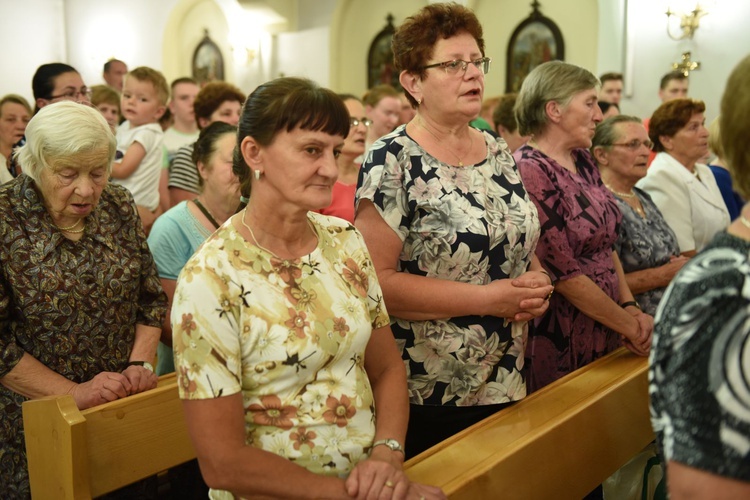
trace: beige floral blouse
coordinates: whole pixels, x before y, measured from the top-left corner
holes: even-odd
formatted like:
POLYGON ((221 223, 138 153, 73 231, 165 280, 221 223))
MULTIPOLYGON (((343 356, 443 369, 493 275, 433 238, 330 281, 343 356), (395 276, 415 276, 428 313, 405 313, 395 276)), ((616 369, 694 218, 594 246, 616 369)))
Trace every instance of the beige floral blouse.
POLYGON ((374 398, 364 366, 364 352, 372 330, 389 324, 374 268, 362 238, 353 226, 342 220, 311 213, 309 217, 320 239, 315 251, 297 260, 280 260, 246 242, 229 221, 211 236, 188 262, 179 276, 172 312, 174 355, 182 399, 207 399, 243 392, 248 443, 286 458, 316 473, 344 476, 367 454, 375 433, 374 398))

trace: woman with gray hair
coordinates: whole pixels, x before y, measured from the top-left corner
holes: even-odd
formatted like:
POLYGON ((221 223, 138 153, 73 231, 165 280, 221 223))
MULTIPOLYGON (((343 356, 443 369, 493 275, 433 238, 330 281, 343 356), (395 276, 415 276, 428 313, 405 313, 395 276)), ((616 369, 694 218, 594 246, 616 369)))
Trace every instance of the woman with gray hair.
POLYGON ((536 319, 534 332, 530 332, 526 356, 530 358, 529 383, 531 389, 536 390, 614 350, 623 342, 632 352, 646 356, 650 348, 653 319, 641 311, 628 286, 617 253, 611 250, 617 239, 621 216, 614 198, 602 184, 599 173, 588 150, 597 124, 603 119, 597 103, 598 79, 584 68, 554 60, 536 67, 524 80, 515 108, 520 133, 533 137, 514 153, 524 183, 538 210, 542 232, 535 254, 556 283, 557 293, 551 299, 548 313, 536 319))
POLYGON ((158 381, 151 368, 167 303, 131 196, 125 189, 107 183, 116 145, 108 124, 96 109, 73 102, 62 102, 43 107, 29 123, 26 132, 27 141, 18 154, 25 173, 0 188, 0 379, 0 441, 4 446, 0 459, 0 489, 6 497, 23 498, 30 497, 21 408, 25 399, 70 393, 81 410, 153 388, 158 381))
POLYGON ((598 125, 593 139, 591 151, 598 165, 603 184, 614 195, 622 215, 618 238, 615 247, 622 264, 628 286, 644 312, 654 315, 666 287, 689 258, 680 255, 676 236, 649 195, 634 185, 647 173, 647 162, 652 145, 642 121, 635 116, 619 115, 607 119, 598 125))

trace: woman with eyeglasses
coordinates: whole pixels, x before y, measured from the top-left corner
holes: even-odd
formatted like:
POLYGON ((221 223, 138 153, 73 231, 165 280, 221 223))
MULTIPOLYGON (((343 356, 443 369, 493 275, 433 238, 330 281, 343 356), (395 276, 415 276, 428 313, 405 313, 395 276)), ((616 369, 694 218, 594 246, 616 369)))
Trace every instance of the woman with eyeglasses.
POLYGON ((597 124, 603 119, 597 101, 599 80, 586 69, 558 61, 538 65, 524 80, 515 107, 519 132, 532 138, 514 153, 524 183, 538 209, 542 232, 535 254, 555 281, 557 293, 551 298, 549 312, 536 320, 527 347, 527 357, 530 361, 529 376, 530 390, 537 390, 618 348, 623 344, 637 354, 645 356, 649 353, 654 318, 642 312, 627 284, 619 258, 613 247, 617 240, 621 214, 613 196, 602 183, 599 172, 589 151, 597 124))
POLYGON ((368 153, 358 185, 355 225, 363 234, 374 263, 391 319, 391 326, 407 368, 410 399, 410 415, 406 441, 406 457, 413 456, 526 396, 526 387, 523 368, 528 320, 545 313, 553 288, 549 276, 543 273, 533 253, 540 231, 536 209, 527 194, 506 144, 493 133, 472 128, 468 125, 481 111, 485 77, 491 60, 485 56, 482 28, 473 11, 456 4, 431 4, 405 20, 393 37, 394 57, 402 85, 417 111, 415 118, 375 144, 368 153))
MULTIPOLYGON (((48 63, 38 67, 32 79, 32 88, 34 99, 34 114, 47 105, 62 101, 72 101, 91 106, 91 91, 84 83, 81 76, 75 68, 63 63, 48 63)), ((21 168, 15 157, 11 157, 8 167, 12 175, 17 177, 21 172, 21 168)), ((25 137, 21 137, 12 149, 19 148, 25 144, 25 137)))
POLYGON ((643 311, 653 316, 664 292, 674 276, 689 259, 679 255, 677 238, 648 194, 634 185, 647 174, 647 161, 652 144, 640 118, 624 115, 619 115, 605 120, 598 125, 592 141, 591 151, 598 165, 602 181, 614 196, 622 215, 622 219, 615 248, 622 264, 628 286, 643 311))
POLYGON ((705 126, 705 105, 702 101, 689 99, 676 99, 662 104, 652 115, 649 127, 649 135, 657 154, 648 171, 648 175, 638 182, 638 186, 649 194, 676 235, 681 254, 692 257, 705 246, 719 232, 727 228, 730 222, 729 214, 714 176, 709 167, 698 162, 708 154, 708 132, 705 126))
POLYGON ((354 200, 358 177, 361 164, 357 162, 365 150, 365 143, 368 131, 373 122, 365 116, 364 107, 360 99, 350 94, 340 94, 350 116, 350 129, 336 162, 338 167, 338 177, 332 189, 332 200, 330 206, 320 210, 320 214, 335 216, 354 224, 354 200))
POLYGON ((35 113, 46 105, 65 100, 73 101, 83 104, 90 105, 91 91, 84 83, 81 76, 74 67, 62 63, 49 63, 39 67, 32 78, 32 88, 35 101, 35 113))

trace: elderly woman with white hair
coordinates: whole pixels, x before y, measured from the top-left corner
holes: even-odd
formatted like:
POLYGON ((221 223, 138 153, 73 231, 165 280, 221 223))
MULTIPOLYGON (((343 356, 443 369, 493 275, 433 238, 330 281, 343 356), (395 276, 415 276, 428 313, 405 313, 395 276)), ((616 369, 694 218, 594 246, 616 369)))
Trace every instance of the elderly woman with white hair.
POLYGON ((26 498, 30 496, 24 441, 21 405, 25 399, 70 393, 81 410, 156 387, 157 381, 152 366, 167 303, 130 194, 123 188, 108 184, 110 168, 116 150, 115 140, 105 119, 93 108, 64 101, 43 107, 29 123, 26 132, 27 142, 17 153, 25 173, 0 188, 0 382, 0 440, 4 445, 0 458, 0 489, 5 497, 26 498))

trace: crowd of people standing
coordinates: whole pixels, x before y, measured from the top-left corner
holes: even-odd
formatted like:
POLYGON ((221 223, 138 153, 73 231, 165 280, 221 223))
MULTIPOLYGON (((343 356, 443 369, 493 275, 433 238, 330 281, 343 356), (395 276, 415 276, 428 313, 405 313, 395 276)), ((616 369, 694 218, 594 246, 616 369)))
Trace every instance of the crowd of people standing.
MULTIPOLYGON (((34 108, 17 94, 0 99, 0 386, 1 489, 14 498, 29 497, 20 406, 25 399, 69 393, 82 409, 154 388, 159 375, 175 371, 201 473, 213 499, 238 496, 443 499, 440 489, 412 482, 403 471, 404 461, 622 346, 639 356, 651 356, 655 427, 678 489, 690 484, 690 468, 748 484, 750 475, 737 435, 750 439, 748 399, 741 390, 734 406, 715 384, 738 391, 744 375, 715 376, 720 357, 736 364, 737 351, 746 341, 747 222, 741 196, 723 173, 732 170, 741 194, 746 194, 747 147, 738 140, 736 103, 749 104, 745 95, 722 101, 719 170, 709 168, 704 102, 686 97, 686 82, 676 76, 662 81, 664 101, 648 120, 620 114, 622 75, 597 76, 576 65, 552 60, 533 69, 516 94, 485 100, 484 81, 493 61, 485 52, 482 26, 472 10, 457 4, 430 4, 405 20, 393 36, 394 61, 403 92, 382 84, 363 95, 337 94, 303 78, 278 77, 246 95, 229 83, 178 78, 170 86, 160 71, 112 60, 105 65, 106 86, 87 88, 77 70, 63 63, 43 64, 33 77, 34 108), (692 412, 679 413, 681 387, 667 376, 692 362, 690 370, 719 400, 708 399, 713 428, 728 420, 736 436, 723 434, 719 446, 688 436, 692 412), (682 338, 689 338, 717 355, 680 351, 682 338), (725 465, 714 458, 717 448, 734 460, 725 465), (724 303, 732 303, 730 322, 718 312, 724 303), (703 325, 725 343, 697 334, 703 325), (490 129, 475 127, 480 113, 490 129), (691 451, 706 459, 690 462, 691 451)), ((746 58, 730 80, 738 96, 749 78, 746 58)))

